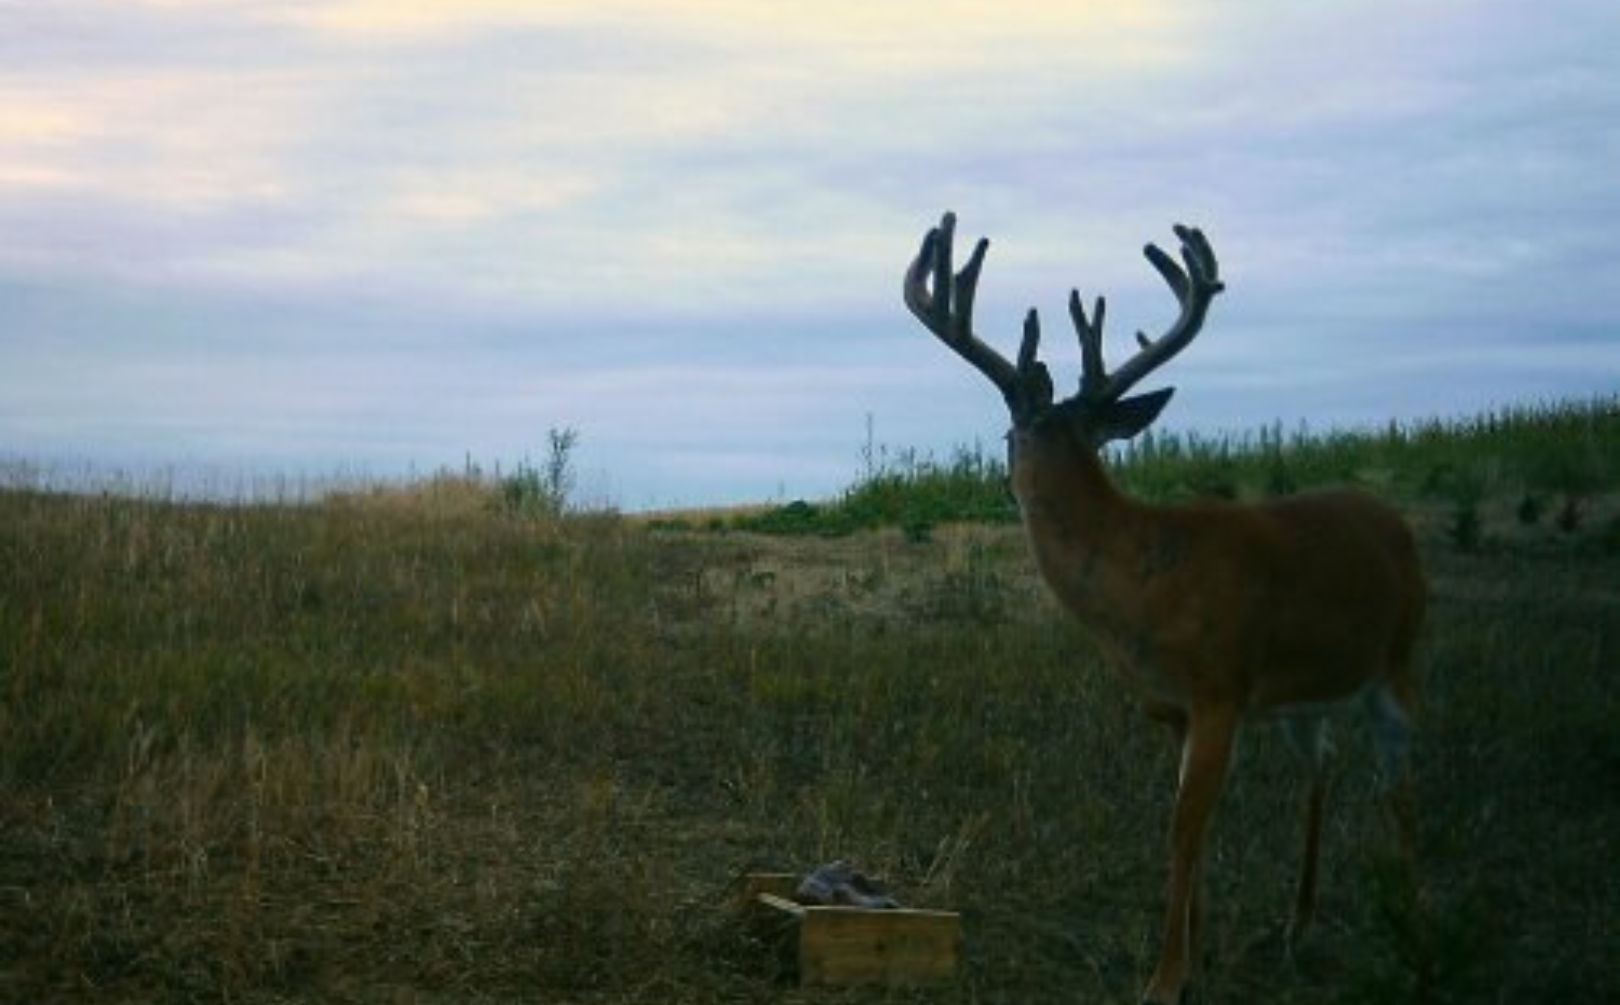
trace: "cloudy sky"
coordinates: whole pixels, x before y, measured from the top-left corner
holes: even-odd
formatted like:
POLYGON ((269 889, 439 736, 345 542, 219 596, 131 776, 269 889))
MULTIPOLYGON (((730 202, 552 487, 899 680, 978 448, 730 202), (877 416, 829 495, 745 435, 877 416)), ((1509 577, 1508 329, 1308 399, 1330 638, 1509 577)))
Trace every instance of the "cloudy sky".
POLYGON ((951 207, 965 237, 993 237, 978 308, 979 334, 1011 351, 1023 309, 1042 307, 1059 382, 1073 381, 1078 360, 1062 308, 1070 286, 1110 295, 1111 358, 1173 317, 1173 302, 1139 250, 1185 220, 1211 235, 1229 284, 1201 338, 1161 376, 1180 389, 1164 424, 1214 433, 1280 422, 1332 428, 1614 391, 1620 384, 1620 3, 1592 2, 1277 2, 845 0, 0 0, 0 456, 71 466, 385 476, 543 456, 548 428, 576 427, 582 491, 625 508, 826 495, 851 480, 870 419, 877 442, 938 452, 1001 434, 1006 420, 995 392, 912 321, 899 302, 900 276, 923 231, 951 207))

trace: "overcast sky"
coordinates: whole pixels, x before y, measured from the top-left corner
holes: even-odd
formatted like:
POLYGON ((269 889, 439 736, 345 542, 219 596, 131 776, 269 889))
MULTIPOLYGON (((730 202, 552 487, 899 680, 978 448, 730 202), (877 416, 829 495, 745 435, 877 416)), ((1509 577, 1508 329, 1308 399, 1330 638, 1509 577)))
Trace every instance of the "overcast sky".
POLYGON ((938 452, 1002 434, 1007 418, 994 390, 916 325, 899 302, 900 277, 924 230, 952 208, 964 238, 992 237, 977 313, 979 334, 1011 354, 1024 308, 1041 307, 1059 384, 1074 380, 1079 358, 1062 309, 1070 286, 1110 296, 1110 359, 1127 354, 1135 328, 1164 328, 1175 305, 1139 250, 1181 220, 1206 229, 1229 284, 1198 341, 1154 380, 1180 388, 1162 423, 1175 429, 1244 430, 1275 421, 1324 429, 1615 391, 1620 376, 1620 2, 1061 2, 677 0, 0 0, 0 455, 58 465, 378 476, 543 457, 548 428, 576 427, 582 491, 625 508, 825 496, 851 481, 871 416, 877 442, 938 452))

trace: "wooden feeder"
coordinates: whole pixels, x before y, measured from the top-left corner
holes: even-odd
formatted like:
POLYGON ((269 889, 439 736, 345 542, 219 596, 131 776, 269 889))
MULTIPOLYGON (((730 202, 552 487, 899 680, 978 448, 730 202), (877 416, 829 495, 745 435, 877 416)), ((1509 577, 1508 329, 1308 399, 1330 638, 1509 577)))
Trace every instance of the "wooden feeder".
POLYGON ((802 985, 921 985, 953 980, 960 956, 961 930, 958 912, 898 908, 880 909, 844 906, 806 906, 791 900, 800 878, 789 873, 751 873, 741 877, 739 905, 760 920, 780 924, 796 942, 798 978, 802 985))

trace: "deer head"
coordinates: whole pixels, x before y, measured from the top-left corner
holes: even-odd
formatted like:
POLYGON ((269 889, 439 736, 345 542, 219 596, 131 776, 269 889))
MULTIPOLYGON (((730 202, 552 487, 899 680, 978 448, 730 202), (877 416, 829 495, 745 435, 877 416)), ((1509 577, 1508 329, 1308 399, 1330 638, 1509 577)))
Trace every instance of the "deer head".
POLYGON ((1126 392, 1184 348, 1199 332, 1212 298, 1223 289, 1212 247, 1198 229, 1176 225, 1184 267, 1152 243, 1143 252, 1163 277, 1180 304, 1180 314, 1168 330, 1155 340, 1138 331, 1138 353, 1110 375, 1101 356, 1106 302, 1099 296, 1088 318, 1077 289, 1070 294, 1069 311, 1081 344, 1082 376, 1078 392, 1056 403, 1052 381, 1046 366, 1036 358, 1041 333, 1036 309, 1028 311, 1016 364, 1010 362, 973 333, 972 310, 988 240, 981 238, 961 272, 951 271, 955 215, 947 211, 939 226, 930 230, 905 275, 904 298, 909 310, 937 337, 991 381, 1002 394, 1011 415, 1015 443, 1021 433, 1063 427, 1094 449, 1109 441, 1131 438, 1153 422, 1174 391, 1173 387, 1127 397, 1126 392))

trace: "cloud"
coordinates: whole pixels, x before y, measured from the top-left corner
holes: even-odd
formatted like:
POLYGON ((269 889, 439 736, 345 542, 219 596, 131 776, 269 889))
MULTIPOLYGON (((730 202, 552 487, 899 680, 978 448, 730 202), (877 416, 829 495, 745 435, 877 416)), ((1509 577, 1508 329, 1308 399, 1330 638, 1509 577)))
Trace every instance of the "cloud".
MULTIPOLYGON (((23 117, 72 141, 36 145, 0 169, 13 183, 0 192, 9 210, 44 185, 73 201, 109 205, 135 229, 159 228, 172 214, 238 218, 244 231, 266 221, 325 219, 331 227, 272 226, 267 240, 253 245, 227 225, 213 229, 211 243, 107 267, 142 281, 190 280, 196 262, 263 259, 268 280, 299 272, 287 264, 307 252, 313 273, 329 268, 328 233, 341 230, 346 248, 388 247, 375 267, 420 273, 403 255, 424 256, 452 222, 495 246, 553 228, 575 242, 592 241, 580 257, 623 264, 600 272, 670 278, 663 298, 677 300, 714 268, 755 267, 737 290, 797 266, 779 233, 810 215, 801 207, 828 203, 830 175, 871 176, 875 142, 919 151, 969 139, 984 106, 971 96, 1029 76, 1001 73, 980 81, 950 78, 998 64, 1013 44, 1033 58, 1091 44, 1083 75, 1097 78, 1170 49, 1165 17, 1142 5, 1089 5, 1081 13, 1042 3, 990 16, 972 4, 831 4, 810 9, 734 3, 664 4, 355 3, 245 5, 162 3, 129 8, 92 5, 101 19, 80 51, 61 41, 67 25, 38 17, 23 25, 68 57, 60 67, 33 65, 0 88, 0 120, 23 117), (902 129, 870 112, 873 93, 887 94, 914 124, 902 129), (129 46, 104 66, 80 54, 116 51, 119 31, 152 47, 129 46), (256 48, 243 35, 255 21, 272 29, 256 48), (686 255, 671 255, 671 241, 687 243, 686 255)), ((572 297, 617 295, 587 274, 569 279, 572 297)), ((874 200, 842 198, 844 227, 874 200)), ((70 244, 62 257, 77 261, 84 249, 70 244)), ((884 168, 903 183, 908 170, 884 168)))

